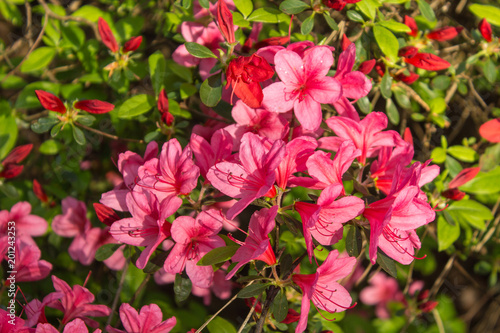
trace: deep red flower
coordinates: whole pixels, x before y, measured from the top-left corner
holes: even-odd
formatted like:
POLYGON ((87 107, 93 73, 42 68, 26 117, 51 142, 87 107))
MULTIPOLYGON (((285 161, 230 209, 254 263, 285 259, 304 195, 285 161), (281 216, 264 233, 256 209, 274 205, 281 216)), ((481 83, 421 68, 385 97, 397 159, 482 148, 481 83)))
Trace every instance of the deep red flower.
POLYGON ((262 89, 259 83, 269 79, 274 75, 274 71, 264 58, 254 54, 249 57, 245 57, 241 56, 235 59, 230 62, 226 73, 227 77, 227 86, 231 85, 233 91, 244 103, 253 108, 257 108, 261 106, 263 98, 263 94, 262 89))
POLYGON ((83 110, 93 114, 101 114, 109 112, 113 110, 115 106, 113 104, 106 102, 98 100, 83 100, 75 103, 74 106, 77 109, 83 110))
POLYGON ((437 29, 432 31, 425 36, 429 39, 440 41, 445 41, 450 40, 456 37, 463 29, 463 27, 442 27, 444 28, 437 29))
POLYGON ((484 19, 479 23, 479 30, 483 37, 487 42, 491 42, 492 40, 492 30, 491 25, 486 21, 488 20, 484 19))
POLYGON ((411 32, 408 32, 409 35, 415 37, 418 35, 418 27, 415 20, 413 18, 406 15, 405 14, 404 23, 404 24, 408 26, 411 30, 411 32))
POLYGON ((415 56, 418 52, 418 50, 416 47, 412 46, 408 46, 401 48, 398 52, 398 56, 407 58, 411 58, 415 56))
POLYGON ((33 181, 33 191, 36 196, 44 203, 47 203, 48 201, 48 197, 41 185, 35 178, 33 181))
POLYGON ((114 53, 118 52, 119 48, 118 44, 109 26, 105 20, 101 17, 99 17, 98 22, 98 27, 99 33, 103 43, 114 53))
POLYGON ((222 34, 227 42, 231 44, 235 43, 234 27, 232 14, 224 0, 219 0, 217 3, 217 23, 222 34))
POLYGON ((342 50, 345 51, 350 44, 352 44, 352 40, 351 42, 348 37, 344 34, 342 38, 341 45, 342 50))
POLYGON ((400 81, 405 83, 409 85, 415 82, 419 77, 419 75, 411 71, 409 71, 409 75, 405 75, 404 73, 401 73, 395 76, 396 81, 400 81))
POLYGON ((438 71, 439 70, 447 69, 451 64, 445 60, 433 54, 429 53, 418 53, 409 59, 405 57, 404 61, 415 66, 416 67, 428 70, 438 71))
POLYGON ((271 37, 263 40, 255 44, 255 48, 257 49, 268 46, 281 46, 287 44, 290 40, 289 36, 284 36, 282 37, 271 37))
POLYGON ((66 112, 66 108, 63 102, 56 96, 50 93, 40 90, 35 90, 37 97, 44 108, 48 110, 53 111, 64 114, 66 112))
POLYGON ((457 174, 448 185, 448 189, 442 192, 442 195, 447 198, 457 201, 461 200, 465 197, 465 193, 459 190, 458 187, 462 186, 474 178, 480 171, 480 167, 474 167, 472 168, 468 168, 464 169, 457 174))
POLYGON ((372 60, 368 60, 361 63, 358 68, 358 71, 366 75, 367 75, 371 72, 374 67, 376 63, 376 60, 374 59, 370 59, 372 60))
POLYGON ((124 45, 123 48, 123 52, 127 53, 128 52, 134 51, 138 49, 142 42, 143 37, 141 36, 131 37, 124 45))
POLYGON ((158 109, 161 114, 161 118, 164 123, 168 126, 171 126, 174 120, 174 116, 169 112, 169 108, 168 99, 164 88, 160 92, 158 99, 158 104, 157 102, 158 109))
POLYGON ((350 4, 358 2, 362 0, 323 0, 323 4, 328 7, 334 9, 338 11, 342 10, 348 3, 350 4))
POLYGON ((23 170, 24 166, 17 164, 26 158, 32 149, 33 145, 31 144, 26 145, 18 146, 12 150, 9 154, 1 163, 2 167, 0 170, 0 178, 10 179, 15 177, 19 175, 23 170))

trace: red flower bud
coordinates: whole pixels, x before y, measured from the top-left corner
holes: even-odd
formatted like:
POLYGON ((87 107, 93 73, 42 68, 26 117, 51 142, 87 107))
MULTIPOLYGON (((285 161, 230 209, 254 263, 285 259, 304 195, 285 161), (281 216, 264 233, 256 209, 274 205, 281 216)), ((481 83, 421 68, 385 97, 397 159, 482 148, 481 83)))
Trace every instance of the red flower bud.
POLYGON ((500 118, 496 118, 498 119, 493 119, 481 125, 479 129, 479 134, 485 139, 491 142, 496 143, 500 142, 500 118))
POLYGON ((282 37, 271 37, 263 40, 255 44, 255 48, 258 49, 266 46, 270 46, 279 45, 279 46, 284 45, 289 42, 289 36, 284 36, 282 37))
POLYGON ((341 45, 342 50, 345 51, 350 44, 352 44, 352 43, 345 34, 344 34, 342 38, 341 45))
POLYGON ((300 314, 296 311, 292 309, 289 309, 285 319, 282 321, 280 322, 284 324, 289 324, 298 321, 300 318, 300 314))
POLYGON ((411 130, 407 127, 404 132, 403 136, 403 140, 408 143, 412 145, 413 145, 413 140, 411 132, 411 130))
POLYGON ((0 173, 0 178, 10 179, 18 176, 22 171, 24 167, 25 166, 14 164, 6 164, 3 169, 0 173))
POLYGON ((27 157, 31 151, 33 147, 33 144, 28 144, 20 146, 14 148, 9 154, 2 162, 2 165, 15 164, 19 163, 27 157))
POLYGON ((427 34, 426 37, 429 39, 440 41, 445 41, 450 40, 456 37, 463 29, 463 27, 445 27, 443 28, 437 29, 427 34))
POLYGON ((411 30, 411 32, 408 32, 409 35, 415 37, 418 35, 418 27, 415 20, 411 17, 405 15, 404 22, 404 24, 408 26, 411 30))
POLYGON ((419 305, 418 307, 424 312, 429 312, 433 310, 438 304, 438 302, 436 301, 428 301, 424 303, 419 305))
POLYGON ((411 58, 417 54, 418 53, 418 49, 416 47, 412 46, 408 46, 401 48, 398 52, 398 56, 407 58, 411 58))
POLYGON ((230 62, 226 73, 227 79, 227 86, 231 85, 235 94, 246 104, 250 107, 255 108, 260 107, 263 99, 262 89, 259 83, 273 77, 274 71, 264 58, 254 54, 249 57, 240 56, 230 62))
POLYGON ((374 67, 376 63, 376 61, 375 59, 371 59, 371 60, 364 61, 363 64, 362 62, 358 68, 358 71, 362 72, 363 74, 367 75, 371 72, 374 67))
POLYGON ((233 17, 231 12, 227 6, 224 0, 218 0, 217 7, 217 23, 222 34, 227 42, 231 44, 235 43, 234 27, 233 22, 233 17))
POLYGON ((98 22, 98 27, 99 33, 103 43, 114 53, 118 52, 119 48, 118 44, 109 26, 105 20, 101 17, 99 17, 98 22))
POLYGON ((449 184, 448 187, 451 188, 458 188, 458 187, 463 185, 473 179, 479 173, 480 169, 479 167, 471 167, 473 168, 468 168, 464 169, 457 174, 449 184))
POLYGON ((48 110, 53 111, 64 114, 66 112, 66 108, 63 102, 56 96, 50 93, 40 90, 35 90, 36 95, 40 102, 43 107, 48 110))
POLYGON ((129 52, 134 51, 138 49, 142 42, 143 37, 141 36, 136 36, 138 37, 133 37, 128 40, 123 47, 123 52, 129 52))
POLYGON ((168 112, 169 110, 168 98, 166 94, 165 89, 162 89, 160 92, 157 104, 158 110, 159 108, 160 113, 168 112))
POLYGON ((36 196, 44 203, 47 203, 48 201, 48 197, 40 184, 35 178, 33 181, 33 191, 36 196))
POLYGON ((487 42, 491 42, 492 40, 492 30, 491 25, 486 21, 488 20, 484 19, 479 23, 479 30, 483 37, 487 42))
POLYGON ((101 114, 109 112, 113 110, 114 109, 114 105, 110 103, 101 101, 99 100, 82 100, 74 104, 74 108, 82 110, 95 114, 101 114))
POLYGON ((419 293, 417 298, 418 302, 420 302, 427 298, 428 298, 429 294, 429 290, 428 289, 424 289, 426 290, 423 290, 419 293))
POLYGON ((338 11, 342 10, 346 5, 348 3, 353 4, 351 3, 356 3, 362 0, 323 0, 323 4, 328 7, 338 11))
POLYGON ((108 226, 110 226, 116 221, 120 219, 120 218, 114 210, 107 206, 100 203, 94 203, 93 205, 97 216, 100 221, 108 226))
POLYGON ((377 61, 375 65, 375 70, 382 78, 385 74, 385 65, 383 61, 377 61))
POLYGON ((421 68, 427 70, 431 70, 436 71, 445 69, 450 67, 450 63, 439 57, 433 54, 427 53, 417 53, 416 55, 410 58, 405 58, 404 61, 415 66, 416 67, 421 68))
POLYGON ((455 201, 459 201, 463 199, 465 197, 465 193, 461 191, 457 188, 451 188, 446 190, 441 193, 444 197, 455 201))
POLYGON ((401 81, 409 85, 415 82, 419 77, 419 75, 411 71, 408 71, 411 73, 408 75, 403 74, 405 73, 401 73, 395 76, 395 78, 397 81, 401 81))

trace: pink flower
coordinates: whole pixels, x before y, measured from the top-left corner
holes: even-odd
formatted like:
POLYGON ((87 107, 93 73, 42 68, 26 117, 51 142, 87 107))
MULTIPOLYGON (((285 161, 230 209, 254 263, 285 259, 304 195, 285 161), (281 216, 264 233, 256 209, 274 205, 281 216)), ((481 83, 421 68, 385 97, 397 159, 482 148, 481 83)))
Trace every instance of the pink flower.
POLYGON ((336 102, 341 95, 342 90, 341 86, 337 80, 326 76, 330 68, 333 64, 333 57, 331 51, 328 47, 319 46, 315 46, 308 51, 302 59, 296 52, 288 50, 282 50, 277 53, 274 60, 276 64, 276 71, 282 82, 273 83, 268 87, 264 89, 264 97, 263 104, 266 109, 275 112, 285 112, 293 108, 298 120, 304 128, 311 130, 316 130, 320 126, 322 119, 321 103, 328 104, 336 102))
POLYGON ((190 146, 194 154, 196 160, 195 163, 200 168, 200 172, 203 178, 207 179, 207 173, 210 168, 217 163, 230 158, 233 146, 233 141, 228 132, 224 129, 220 129, 213 134, 211 139, 210 144, 202 137, 194 133, 191 134, 190 146))
MULTIPOLYGON (((212 51, 216 51, 220 47, 219 44, 225 40, 214 22, 209 23, 207 27, 199 23, 191 22, 183 22, 180 26, 180 31, 186 42, 195 42, 208 48, 212 51)), ((204 81, 211 75, 210 71, 217 62, 217 59, 211 58, 205 58, 201 59, 193 56, 188 52, 184 44, 183 44, 174 51, 172 55, 172 59, 179 64, 186 67, 193 67, 199 65, 200 75, 204 81)))
POLYGON ((236 252, 231 259, 234 262, 238 262, 238 264, 230 271, 226 277, 227 281, 243 266, 252 260, 260 260, 269 265, 274 265, 276 262, 276 257, 271 247, 268 235, 275 227, 275 220, 279 206, 274 206, 271 208, 264 208, 254 213, 250 220, 247 237, 244 243, 240 243, 241 247, 236 252))
POLYGON ((167 238, 171 236, 171 224, 165 219, 176 212, 180 205, 177 201, 167 199, 160 203, 154 194, 146 191, 142 192, 134 192, 129 193, 126 198, 128 208, 133 217, 122 219, 113 223, 110 229, 110 234, 117 240, 124 243, 136 246, 146 246, 137 260, 136 265, 139 269, 143 269, 146 265, 151 255, 158 246, 167 238))
POLYGON ((52 279, 56 292, 62 293, 62 297, 52 301, 47 306, 57 309, 63 312, 64 316, 61 323, 64 325, 76 318, 80 318, 89 326, 96 329, 99 325, 97 322, 89 318, 89 316, 96 317, 108 316, 111 312, 110 308, 104 305, 96 305, 92 304, 95 298, 93 294, 86 288, 76 284, 72 289, 66 282, 52 275, 52 279))
POLYGON ((218 163, 209 170, 207 177, 213 186, 228 196, 241 199, 232 207, 227 211, 227 218, 232 219, 251 203, 256 199, 265 195, 271 190, 275 191, 273 186, 276 179, 275 171, 283 157, 285 152, 285 146, 283 141, 279 140, 275 141, 270 149, 266 149, 262 139, 252 133, 246 133, 243 137, 239 155, 241 163, 223 162, 218 163))
POLYGON ((355 147, 361 150, 361 156, 358 157, 359 162, 364 165, 367 157, 372 157, 378 153, 380 147, 387 146, 392 147, 396 145, 396 141, 399 136, 397 132, 393 131, 381 131, 387 127, 388 122, 387 117, 384 113, 378 112, 372 112, 362 120, 358 122, 352 119, 344 117, 332 117, 326 120, 327 125, 334 131, 337 137, 328 137, 320 139, 320 148, 336 151, 341 142, 348 140, 354 143, 355 147))
POLYGON ((52 264, 44 260, 40 260, 41 252, 35 242, 30 238, 18 238, 16 242, 16 253, 15 268, 12 270, 18 273, 12 273, 11 276, 15 276, 15 280, 19 282, 30 281, 35 281, 43 279, 48 276, 52 268, 52 264))
POLYGON ((376 309, 375 312, 377 316, 382 319, 387 319, 391 317, 387 307, 389 302, 394 301, 401 302, 404 298, 403 293, 399 290, 399 286, 397 280, 381 272, 378 272, 371 277, 369 281, 370 285, 364 288, 361 292, 359 297, 362 302, 368 305, 376 305, 376 309))
POLYGON ((337 250, 333 250, 329 254, 325 261, 317 269, 316 273, 312 274, 296 274, 292 276, 292 280, 300 287, 303 293, 302 299, 300 319, 295 332, 300 333, 305 331, 307 326, 307 321, 310 308, 310 300, 319 310, 325 310, 331 313, 340 312, 344 311, 350 307, 352 299, 347 290, 341 285, 337 281, 349 275, 352 271, 356 263, 356 259, 352 257, 338 258, 339 254, 337 250))
POLYGON ((302 172, 307 169, 306 162, 310 156, 311 156, 318 145, 317 140, 310 137, 302 136, 292 140, 286 144, 284 157, 276 170, 276 182, 279 187, 284 190, 286 189, 288 181, 294 178, 293 174, 297 172, 302 172))
POLYGON ((120 307, 120 318, 124 328, 124 330, 120 330, 107 325, 106 330, 111 333, 168 333, 173 329, 177 322, 175 317, 170 318, 162 322, 163 315, 161 310, 158 305, 154 304, 146 305, 141 308, 140 313, 127 303, 123 303, 120 307))
POLYGON ((6 210, 0 211, 0 235, 6 235, 9 226, 8 222, 15 222, 16 237, 24 235, 27 236, 40 236, 44 234, 48 227, 48 223, 42 218, 38 216, 30 214, 31 210, 31 206, 30 203, 23 201, 24 202, 19 202, 12 206, 10 212, 6 210))
MULTIPOLYGON (((84 321, 78 318, 77 318, 65 325, 63 333, 89 333, 88 329, 85 325, 84 321)), ((41 323, 37 325, 35 333, 58 333, 59 331, 53 326, 47 323, 41 323)), ((99 333, 103 332, 99 329, 97 329, 92 333, 99 333)))
POLYGON ((197 262, 207 253, 216 247, 220 247, 225 245, 224 241, 217 235, 222 228, 222 223, 223 217, 220 212, 213 210, 201 212, 195 219, 188 216, 182 216, 174 220, 171 231, 173 239, 176 243, 165 262, 164 267, 165 271, 172 274, 181 273, 186 267, 186 272, 194 285, 203 288, 209 288, 212 283, 214 273, 212 266, 196 266, 197 262))

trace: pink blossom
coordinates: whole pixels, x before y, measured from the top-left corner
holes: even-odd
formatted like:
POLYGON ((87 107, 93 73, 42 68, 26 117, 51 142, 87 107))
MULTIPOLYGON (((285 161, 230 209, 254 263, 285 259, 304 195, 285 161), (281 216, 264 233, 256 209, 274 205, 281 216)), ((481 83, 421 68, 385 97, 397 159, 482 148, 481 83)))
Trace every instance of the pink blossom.
POLYGON ((124 243, 136 246, 144 246, 146 247, 137 260, 136 265, 139 269, 143 269, 146 265, 151 255, 158 246, 167 238, 171 235, 171 224, 165 219, 176 212, 180 205, 177 201, 167 199, 160 203, 154 194, 146 191, 142 192, 134 192, 127 193, 127 206, 133 217, 122 219, 113 223, 110 229, 110 234, 117 240, 124 243))
POLYGON ((244 243, 240 243, 241 247, 236 252, 231 259, 234 262, 238 262, 238 264, 230 271, 226 277, 227 281, 243 266, 252 260, 260 260, 269 265, 274 265, 276 261, 275 255, 271 247, 268 234, 275 228, 275 220, 279 206, 274 206, 271 208, 264 208, 254 213, 250 220, 247 237, 244 243))
POLYGON ((287 143, 285 149, 285 154, 281 162, 276 170, 276 183, 281 189, 285 190, 290 179, 295 178, 293 174, 297 172, 302 172, 307 169, 306 162, 310 156, 311 156, 318 145, 317 140, 310 137, 302 136, 294 139, 287 143))
POLYGON ((72 288, 64 281, 52 275, 52 279, 56 292, 62 293, 62 297, 52 301, 47 306, 57 309, 63 312, 64 316, 62 320, 62 324, 66 324, 76 318, 80 318, 89 326, 93 328, 97 328, 99 324, 88 317, 98 317, 107 316, 111 313, 111 309, 104 305, 96 305, 92 304, 95 298, 93 294, 86 288, 79 285, 76 285, 72 288))
POLYGON ((10 275, 15 277, 15 280, 19 282, 30 281, 35 281, 43 279, 48 276, 52 268, 52 264, 44 260, 40 260, 41 252, 36 243, 30 238, 18 238, 15 245, 16 249, 16 253, 15 268, 11 270, 18 272, 10 275))
POLYGON ((127 303, 123 303, 120 307, 120 317, 124 330, 119 330, 108 325, 106 328, 107 331, 113 333, 168 333, 173 329, 177 322, 176 318, 172 317, 164 321, 162 320, 163 316, 162 312, 158 305, 154 304, 146 305, 141 308, 140 313, 127 303))
POLYGON ((374 157, 378 152, 380 147, 387 146, 394 147, 399 136, 397 132, 393 131, 381 131, 387 127, 388 122, 387 117, 384 113, 378 112, 372 112, 362 120, 358 122, 352 119, 344 117, 332 117, 326 120, 327 125, 334 131, 337 137, 328 137, 320 139, 320 148, 336 151, 342 142, 348 140, 352 142, 357 148, 361 150, 361 154, 358 158, 359 162, 364 165, 367 157, 374 157))
POLYGON ((350 307, 352 299, 347 290, 341 285, 337 281, 349 275, 352 271, 356 263, 356 259, 352 257, 338 258, 339 254, 337 250, 333 250, 329 254, 325 261, 317 269, 316 273, 312 274, 294 274, 292 277, 293 282, 297 284, 303 292, 300 318, 295 332, 300 333, 305 331, 307 326, 307 321, 310 308, 310 300, 319 309, 332 313, 344 311, 350 307))
POLYGON ((197 262, 207 253, 216 247, 220 247, 225 245, 224 241, 217 235, 222 228, 222 223, 223 217, 220 212, 213 210, 203 211, 195 218, 187 216, 182 216, 174 220, 171 231, 173 239, 176 243, 164 264, 165 271, 172 274, 181 273, 186 267, 186 272, 194 285, 203 288, 209 288, 212 283, 214 273, 211 266, 196 266, 197 262))
POLYGON ((230 158, 233 146, 233 141, 228 132, 224 129, 220 129, 213 134, 211 139, 210 144, 202 137, 194 133, 191 134, 190 146, 196 159, 195 162, 200 169, 200 174, 207 180, 207 173, 210 168, 217 163, 230 158))
POLYGON ((25 322, 23 319, 16 316, 14 318, 10 317, 9 312, 1 308, 0 309, 0 333, 33 333, 34 331, 33 329, 29 329, 25 326, 25 322))
MULTIPOLYGON (((220 47, 219 44, 225 40, 214 22, 212 22, 205 26, 199 23, 191 22, 183 22, 180 26, 180 31, 186 42, 195 42, 208 48, 216 54, 219 52, 214 52, 220 47)), ((210 71, 217 62, 217 59, 211 58, 205 58, 201 59, 193 56, 188 52, 184 44, 183 44, 174 51, 172 55, 173 60, 180 65, 187 67, 193 67, 199 65, 200 76, 204 80, 211 75, 210 71)))
POLYGON ((44 234, 48 227, 48 223, 42 218, 38 216, 30 214, 31 210, 31 206, 30 203, 23 201, 24 202, 19 202, 13 205, 10 211, 6 210, 0 211, 0 235, 6 235, 9 226, 8 222, 15 222, 15 229, 17 237, 25 235, 26 236, 40 236, 44 234))
MULTIPOLYGON (((203 8, 199 3, 199 1, 194 1, 193 4, 193 10, 194 18, 196 19, 200 19, 204 17, 204 16, 208 16, 212 15, 215 17, 217 14, 217 5, 209 2, 209 8, 207 9, 203 8)), ((230 10, 234 11, 236 8, 234 4, 233 0, 223 0, 226 4, 230 10)))
MULTIPOLYGON (((85 325, 84 321, 78 318, 77 318, 72 321, 66 324, 64 328, 63 333, 89 333, 88 329, 85 325)), ((59 331, 53 326, 47 323, 41 323, 37 325, 35 333, 58 333, 59 331)), ((97 329, 92 333, 99 333, 103 332, 99 329, 97 329)))
POLYGON ((246 133, 243 137, 239 155, 240 163, 224 162, 218 163, 209 170, 207 177, 213 186, 228 196, 241 199, 232 207, 228 210, 227 217, 231 220, 256 199, 266 195, 270 190, 274 190, 274 183, 276 178, 275 171, 283 157, 285 152, 284 142, 280 140, 275 141, 270 149, 266 149, 262 139, 253 133, 246 133))
POLYGON ((275 112, 285 112, 293 108, 296 116, 299 121, 306 129, 313 130, 319 128, 322 118, 321 103, 326 103, 328 104, 336 102, 342 94, 342 90, 341 86, 337 80, 326 75, 333 64, 333 56, 329 47, 319 46, 315 46, 308 51, 303 58, 295 52, 288 50, 282 50, 276 53, 274 60, 276 64, 276 71, 282 82, 275 83, 264 89, 264 97, 263 104, 266 109, 275 112))
POLYGON ((391 317, 387 307, 389 302, 394 301, 400 302, 404 300, 403 293, 399 290, 399 286, 397 280, 381 272, 378 272, 371 277, 369 281, 370 285, 364 288, 361 292, 359 297, 362 302, 368 305, 376 305, 375 314, 382 319, 387 319, 391 317))

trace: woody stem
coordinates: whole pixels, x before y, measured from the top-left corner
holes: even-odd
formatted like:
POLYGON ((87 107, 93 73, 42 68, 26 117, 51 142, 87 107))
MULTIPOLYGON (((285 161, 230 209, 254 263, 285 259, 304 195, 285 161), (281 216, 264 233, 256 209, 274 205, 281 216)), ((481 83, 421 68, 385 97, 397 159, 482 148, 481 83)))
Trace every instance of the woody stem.
POLYGON ((125 280, 128 269, 130 264, 131 258, 130 256, 127 260, 120 279, 116 294, 115 295, 112 306, 110 315, 107 320, 106 327, 111 324, 111 322, 113 318, 114 313, 116 310, 120 296, 125 280))

